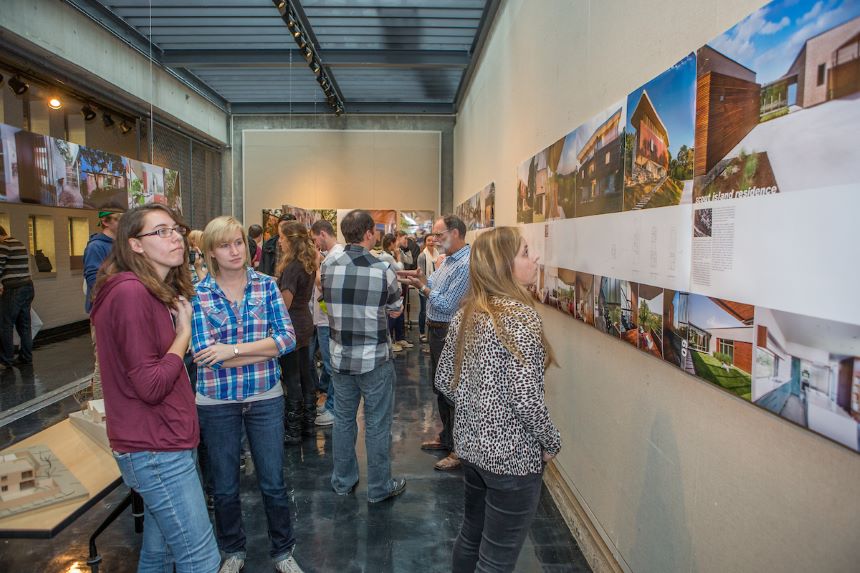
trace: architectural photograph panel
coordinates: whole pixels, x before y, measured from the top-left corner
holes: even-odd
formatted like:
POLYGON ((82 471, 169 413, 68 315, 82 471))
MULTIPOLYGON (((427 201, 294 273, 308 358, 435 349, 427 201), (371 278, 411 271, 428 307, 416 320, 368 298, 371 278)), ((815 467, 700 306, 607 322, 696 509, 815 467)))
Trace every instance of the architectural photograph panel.
POLYGON ((80 187, 85 208, 102 209, 107 208, 125 210, 129 205, 126 171, 126 162, 121 156, 81 145, 79 150, 80 158, 80 187))
POLYGON ((549 266, 544 266, 544 286, 542 296, 542 302, 571 316, 575 315, 575 285, 577 273, 573 270, 549 266))
POLYGON ((491 228, 495 226, 495 183, 491 181, 480 193, 480 202, 482 213, 482 218, 481 222, 482 228, 491 228))
POLYGON ((587 273, 577 271, 575 278, 575 310, 574 317, 590 325, 594 326, 594 275, 587 273))
POLYGON ((614 278, 603 276, 595 276, 596 299, 595 312, 595 327, 602 332, 609 334, 615 337, 620 337, 621 310, 620 289, 620 280, 614 278))
POLYGON ((639 314, 638 291, 639 287, 638 283, 621 280, 619 284, 620 318, 619 316, 619 332, 622 339, 634 346, 638 346, 639 332, 639 314))
POLYGON ((21 129, 5 124, 0 124, 0 202, 19 202, 19 170, 16 147, 16 141, 15 134, 21 129))
POLYGON ((855 0, 778 0, 766 5, 698 51, 694 201, 740 198, 853 184, 860 178, 860 147, 855 144, 860 125, 860 3, 855 0))
POLYGON ((860 326, 758 307, 755 316, 756 336, 755 362, 752 390, 752 400, 755 404, 799 425, 823 435, 855 451, 860 451, 858 440, 860 433, 860 326))
MULTIPOLYGON (((435 217, 434 211, 426 211, 420 210, 418 211, 400 211, 400 230, 412 235, 421 236, 427 235, 431 232, 435 217)), ((334 217, 334 210, 327 210, 332 212, 332 217, 334 217)), ((336 220, 332 222, 333 226, 336 224, 336 220)), ((327 220, 329 220, 327 216, 323 216, 327 220)))
POLYGON ((564 137, 555 142, 547 149, 549 169, 548 186, 548 211, 546 216, 547 220, 573 218, 575 213, 576 196, 577 164, 572 156, 565 156, 565 147, 568 137, 564 137))
POLYGON ((696 80, 696 55, 690 54, 658 77, 631 93, 627 100, 627 116, 624 139, 624 170, 625 174, 624 211, 692 203, 693 184, 696 80))
POLYGON ((537 161, 537 157, 531 157, 518 165, 517 172, 516 207, 517 219, 517 223, 530 223, 534 222, 534 210, 537 161))
POLYGON ((662 288, 644 284, 638 284, 638 322, 639 338, 638 345, 640 349, 658 358, 663 358, 663 308, 664 292, 662 288))
POLYGON ((558 173, 568 175, 575 172, 575 217, 621 212, 623 204, 623 126, 625 118, 626 101, 620 101, 592 118, 565 137, 558 168, 558 173))

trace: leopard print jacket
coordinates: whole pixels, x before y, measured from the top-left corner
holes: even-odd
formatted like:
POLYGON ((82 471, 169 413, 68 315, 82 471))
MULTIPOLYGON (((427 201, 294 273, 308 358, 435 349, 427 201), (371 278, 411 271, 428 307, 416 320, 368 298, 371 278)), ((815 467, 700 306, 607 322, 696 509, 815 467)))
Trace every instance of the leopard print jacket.
POLYGON ((486 471, 503 475, 526 475, 543 472, 542 450, 554 455, 560 450, 561 442, 559 433, 550 418, 544 399, 544 362, 546 353, 541 341, 542 321, 535 309, 514 300, 497 298, 496 302, 504 308, 501 320, 523 358, 522 362, 504 347, 489 317, 484 315, 478 319, 474 335, 466 338, 459 384, 452 390, 456 342, 463 318, 462 308, 452 319, 434 379, 436 388, 455 404, 454 438, 456 454, 486 471))

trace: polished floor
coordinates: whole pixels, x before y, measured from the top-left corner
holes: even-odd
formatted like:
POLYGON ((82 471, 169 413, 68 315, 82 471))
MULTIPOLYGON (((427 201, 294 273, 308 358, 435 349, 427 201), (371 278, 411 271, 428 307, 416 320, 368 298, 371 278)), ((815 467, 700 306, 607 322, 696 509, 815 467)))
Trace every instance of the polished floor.
MULTIPOLYGON (((364 467, 356 495, 339 497, 330 490, 331 452, 331 429, 322 427, 299 447, 288 448, 285 472, 294 495, 293 522, 298 542, 295 556, 306 572, 360 572, 449 572, 452 546, 462 520, 463 492, 461 472, 439 473, 431 468, 438 455, 420 451, 419 444, 437 433, 436 401, 426 381, 429 358, 416 347, 396 356, 397 380, 392 454, 394 474, 408 478, 406 493, 394 500, 376 505, 367 504, 364 467)), ((87 571, 88 536, 127 493, 121 486, 52 540, 0 539, 0 571, 44 573, 87 571)), ((545 488, 538 513, 522 551, 516 570, 522 572, 570 572, 591 571, 545 488)), ((45 365, 69 372, 67 382, 86 364, 86 340, 82 337, 37 350, 35 360, 39 381, 30 369, 11 371, 0 379, 0 399, 5 407, 23 397, 30 397, 51 380, 45 365)), ((269 572, 268 545, 262 502, 257 487, 252 463, 248 463, 241 479, 243 514, 248 539, 246 573, 269 572)), ((129 573, 135 571, 139 542, 129 510, 99 538, 98 547, 103 558, 100 573, 129 573)), ((0 429, 0 442, 5 447, 63 418, 77 407, 75 399, 70 398, 0 429)), ((359 435, 359 461, 364 466, 363 436, 359 435)))

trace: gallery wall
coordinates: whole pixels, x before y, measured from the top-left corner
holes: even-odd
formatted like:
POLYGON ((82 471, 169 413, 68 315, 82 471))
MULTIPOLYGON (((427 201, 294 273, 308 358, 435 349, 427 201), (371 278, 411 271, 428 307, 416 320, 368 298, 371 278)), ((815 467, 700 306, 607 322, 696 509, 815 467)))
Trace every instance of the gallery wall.
MULTIPOLYGON (((556 465, 624 569, 635 571, 836 571, 853 569, 860 554, 854 535, 860 525, 860 455, 766 413, 616 339, 609 338, 555 310, 539 306, 561 366, 548 372, 546 397, 564 440, 556 465)), ((495 181, 495 225, 516 225, 517 165, 668 68, 765 4, 757 1, 705 2, 660 1, 656 3, 510 0, 503 3, 459 115, 455 133, 455 206, 470 198, 490 181, 495 181)))
POLYGON ((244 220, 248 224, 260 222, 262 210, 279 207, 286 204, 309 209, 351 208, 439 211, 440 183, 440 132, 403 131, 275 130, 244 130, 243 137, 244 220))

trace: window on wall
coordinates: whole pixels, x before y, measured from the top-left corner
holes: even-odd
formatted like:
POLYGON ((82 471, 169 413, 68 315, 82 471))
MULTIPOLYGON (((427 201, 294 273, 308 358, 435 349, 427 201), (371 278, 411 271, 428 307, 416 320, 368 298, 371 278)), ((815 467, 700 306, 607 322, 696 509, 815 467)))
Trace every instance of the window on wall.
POLYGON ((719 352, 729 356, 732 362, 734 361, 734 341, 730 340, 719 339, 719 352))
POLYGON ((820 64, 817 69, 817 86, 823 85, 825 81, 826 71, 826 64, 820 64))
POLYGON ((70 260, 70 270, 83 270, 83 257, 90 233, 89 222, 88 218, 78 218, 70 217, 68 221, 69 248, 70 260))
POLYGON ((54 232, 54 222, 51 216, 32 215, 28 217, 28 228, 30 256, 34 267, 37 273, 52 273, 56 271, 55 243, 54 232))

